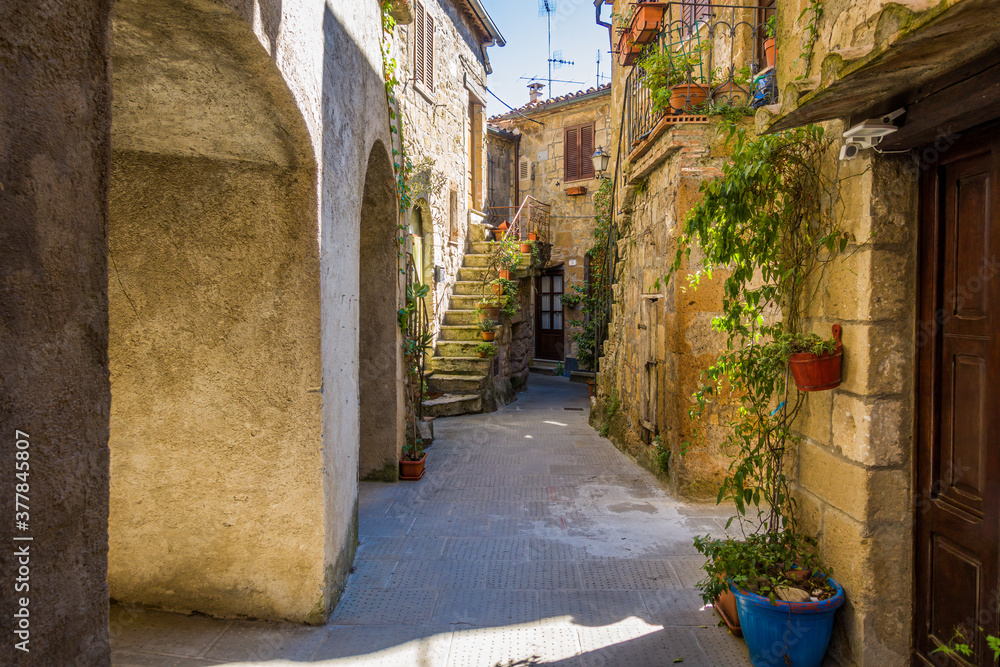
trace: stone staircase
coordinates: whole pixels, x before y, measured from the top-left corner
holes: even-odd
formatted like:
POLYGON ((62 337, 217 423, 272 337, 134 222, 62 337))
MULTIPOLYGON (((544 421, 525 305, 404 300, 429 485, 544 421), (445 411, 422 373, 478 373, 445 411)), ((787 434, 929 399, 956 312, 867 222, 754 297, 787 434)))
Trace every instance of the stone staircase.
POLYGON ((489 270, 491 243, 482 241, 470 243, 455 283, 448 310, 446 311, 430 365, 431 374, 427 377, 427 390, 431 393, 443 393, 441 397, 423 402, 425 418, 483 412, 483 394, 490 377, 491 358, 480 358, 474 348, 483 341, 478 328, 477 302, 482 299, 484 278, 489 270))

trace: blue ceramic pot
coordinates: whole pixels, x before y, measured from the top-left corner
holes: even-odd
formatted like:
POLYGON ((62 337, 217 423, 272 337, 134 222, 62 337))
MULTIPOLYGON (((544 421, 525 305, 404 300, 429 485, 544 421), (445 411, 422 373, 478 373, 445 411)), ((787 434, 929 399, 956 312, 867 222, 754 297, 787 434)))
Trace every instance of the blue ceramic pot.
POLYGON ((831 635, 835 611, 844 604, 845 596, 841 586, 831 578, 827 580, 837 593, 829 599, 816 602, 787 602, 779 600, 772 604, 768 598, 738 590, 735 586, 731 587, 736 599, 740 624, 750 655, 751 664, 755 667, 821 667, 831 635))

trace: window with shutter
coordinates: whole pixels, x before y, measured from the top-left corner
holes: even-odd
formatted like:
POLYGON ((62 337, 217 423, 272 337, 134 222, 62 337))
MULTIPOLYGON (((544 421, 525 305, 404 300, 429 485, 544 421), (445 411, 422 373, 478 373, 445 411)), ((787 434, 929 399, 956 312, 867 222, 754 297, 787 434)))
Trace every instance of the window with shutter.
POLYGON ((564 181, 568 182, 593 178, 594 174, 592 158, 594 151, 594 123, 581 125, 565 128, 564 133, 564 181))
POLYGON ((579 180, 579 152, 578 127, 573 127, 565 129, 564 138, 564 180, 567 181, 579 180))
POLYGON ((582 126, 580 129, 580 155, 579 159, 581 179, 589 179, 594 178, 593 160, 592 158, 594 151, 594 124, 582 126))
POLYGON ((414 60, 414 79, 430 92, 434 90, 434 27, 435 23, 433 17, 427 13, 422 3, 418 1, 414 3, 413 40, 414 60))

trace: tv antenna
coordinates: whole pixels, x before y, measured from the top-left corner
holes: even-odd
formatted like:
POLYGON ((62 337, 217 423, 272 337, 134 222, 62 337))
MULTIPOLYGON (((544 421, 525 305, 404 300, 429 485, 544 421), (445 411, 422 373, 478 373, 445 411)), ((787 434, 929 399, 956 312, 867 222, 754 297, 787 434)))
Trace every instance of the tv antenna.
POLYGON ((556 6, 557 0, 538 0, 539 4, 539 16, 545 15, 547 19, 548 35, 548 49, 547 53, 550 54, 548 61, 548 88, 550 95, 552 90, 552 67, 554 58, 552 56, 551 21, 551 16, 556 10, 556 6))
MULTIPOLYGON (((586 83, 581 81, 563 80, 552 79, 551 81, 556 83, 560 83, 580 85, 584 85, 586 83)), ((530 82, 538 81, 540 77, 536 76, 531 77, 523 76, 519 80, 527 80, 530 82)))

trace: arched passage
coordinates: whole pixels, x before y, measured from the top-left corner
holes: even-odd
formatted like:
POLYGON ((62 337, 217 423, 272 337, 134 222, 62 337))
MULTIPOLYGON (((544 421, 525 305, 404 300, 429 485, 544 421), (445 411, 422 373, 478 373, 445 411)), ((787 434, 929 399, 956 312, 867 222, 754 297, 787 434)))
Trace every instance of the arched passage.
POLYGON ((322 468, 320 313, 315 163, 303 120, 278 69, 247 23, 227 8, 208 0, 117 0, 114 14, 112 160, 110 192, 109 351, 112 383, 109 584, 111 596, 119 601, 216 614, 320 622, 325 611, 324 496, 322 468))
POLYGON ((394 173, 386 149, 381 142, 376 142, 370 153, 366 173, 360 227, 359 310, 359 366, 360 424, 359 477, 363 478, 397 479, 402 431, 402 395, 400 349, 401 342, 397 319, 399 284, 397 230, 398 219, 394 173))

